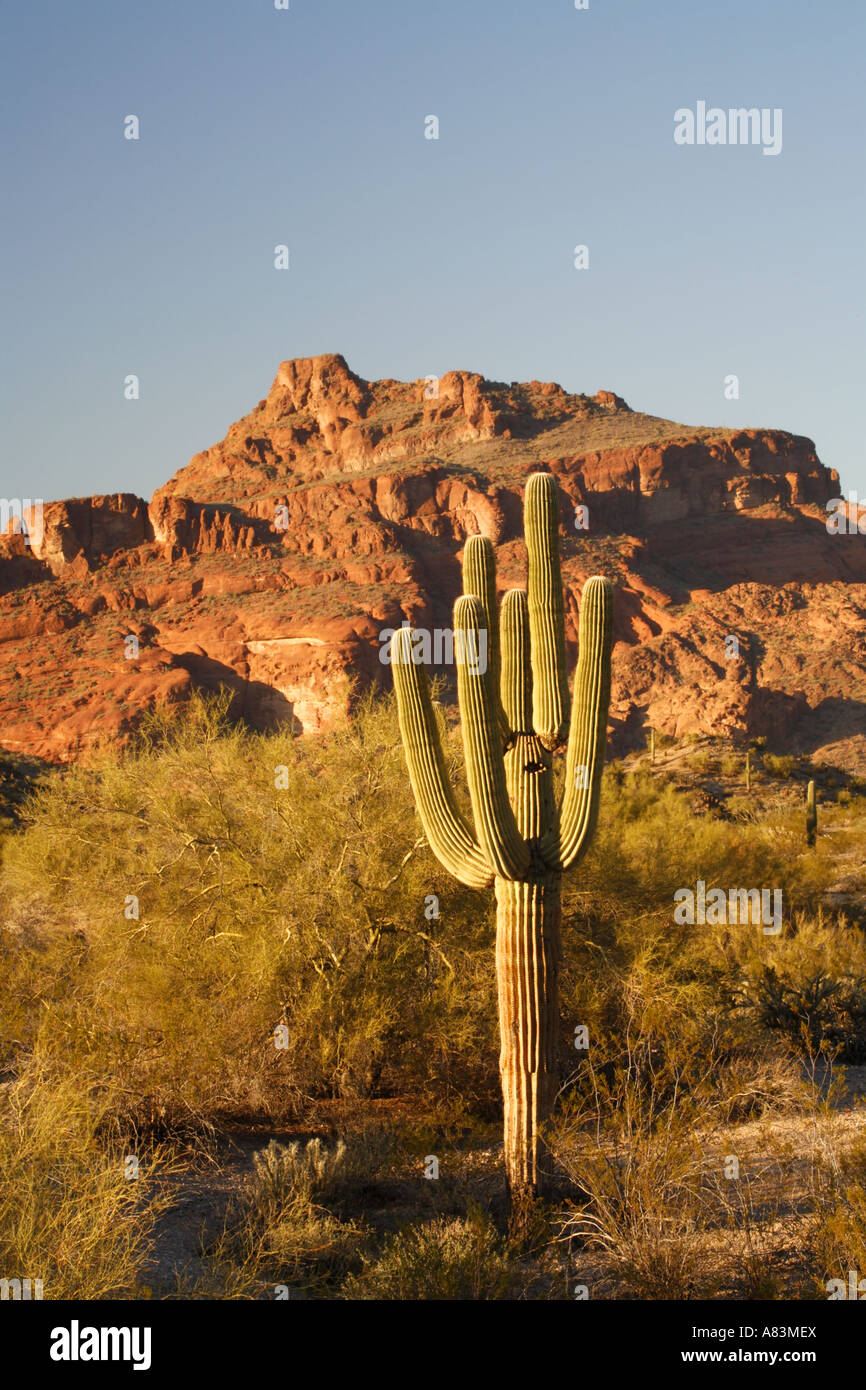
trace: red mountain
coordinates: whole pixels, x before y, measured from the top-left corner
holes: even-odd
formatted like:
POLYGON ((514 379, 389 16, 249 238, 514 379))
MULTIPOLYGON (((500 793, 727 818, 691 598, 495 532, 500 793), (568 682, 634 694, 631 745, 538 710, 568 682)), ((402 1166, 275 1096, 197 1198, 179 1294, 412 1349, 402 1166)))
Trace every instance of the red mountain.
POLYGON ((527 473, 544 466, 559 480, 563 505, 563 567, 572 658, 580 587, 588 574, 606 572, 618 585, 611 735, 620 750, 642 737, 645 723, 678 736, 690 730, 756 735, 854 768, 866 763, 863 712, 866 699, 866 556, 861 535, 827 534, 825 503, 841 494, 838 474, 820 463, 811 441, 775 429, 697 429, 634 412, 612 392, 573 396, 554 383, 498 383, 469 372, 450 372, 436 382, 364 381, 337 354, 282 362, 268 396, 145 502, 129 493, 46 504, 41 534, 0 536, 0 742, 9 750, 65 761, 98 742, 125 735, 153 702, 182 700, 193 686, 231 686, 238 714, 262 729, 288 719, 298 731, 320 730, 347 701, 347 676, 387 683, 379 634, 406 619, 429 628, 448 627, 465 536, 480 532, 496 543, 501 587, 522 584, 521 492, 527 473))

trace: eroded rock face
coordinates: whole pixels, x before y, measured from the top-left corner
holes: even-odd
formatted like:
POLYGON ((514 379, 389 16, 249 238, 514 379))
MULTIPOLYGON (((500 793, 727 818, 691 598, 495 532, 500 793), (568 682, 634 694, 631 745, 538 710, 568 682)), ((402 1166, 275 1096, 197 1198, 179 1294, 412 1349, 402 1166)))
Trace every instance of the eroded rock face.
POLYGON ((573 396, 554 383, 496 383, 460 370, 432 382, 364 381, 336 354, 281 363, 268 397, 145 502, 130 494, 48 503, 40 535, 0 537, 0 690, 4 711, 0 740, 5 747, 60 760, 78 756, 94 743, 126 736, 147 707, 184 698, 194 686, 232 689, 235 711, 256 727, 320 732, 347 707, 353 683, 391 685, 381 635, 406 620, 432 629, 449 627, 466 536, 481 533, 496 544, 501 589, 525 583, 521 492, 527 475, 541 466, 557 476, 563 503, 563 571, 571 658, 575 657, 579 593, 588 574, 608 573, 618 588, 611 736, 619 749, 642 737, 646 723, 677 736, 690 731, 759 735, 866 766, 863 713, 866 702, 866 554, 863 536, 826 534, 824 504, 841 493, 838 475, 821 464, 810 441, 778 430, 696 430, 632 411, 612 392, 573 396))
POLYGON ((121 551, 136 547, 151 537, 146 503, 131 494, 72 499, 45 504, 40 510, 29 508, 25 516, 32 557, 44 562, 54 575, 59 575, 78 562, 78 572, 85 573, 93 566, 121 551))

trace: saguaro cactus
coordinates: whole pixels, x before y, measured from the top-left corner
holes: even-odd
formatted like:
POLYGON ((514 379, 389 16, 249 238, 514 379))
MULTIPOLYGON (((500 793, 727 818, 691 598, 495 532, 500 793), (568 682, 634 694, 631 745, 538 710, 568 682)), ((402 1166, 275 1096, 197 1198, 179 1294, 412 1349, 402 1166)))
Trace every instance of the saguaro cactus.
POLYGON ((806 804, 806 839, 808 847, 814 847, 816 842, 817 824, 817 812, 815 786, 814 780, 810 780, 807 787, 806 804))
POLYGON ((575 865, 588 847, 597 819, 609 704, 613 598, 609 580, 590 577, 583 589, 579 626, 579 649, 562 792, 556 800, 552 755, 563 746, 570 721, 559 552, 559 504, 553 476, 539 472, 528 479, 524 507, 529 587, 507 591, 497 616, 494 551, 489 541, 476 535, 465 543, 463 569, 464 594, 454 606, 455 654, 464 751, 475 833, 459 810, 448 778, 426 672, 407 626, 394 635, 391 652, 401 731, 411 783, 428 842, 441 863, 463 884, 479 889, 494 883, 497 908, 496 962, 501 1045, 500 1066, 504 1104, 504 1147, 512 1229, 519 1228, 544 1182, 540 1131, 551 1112, 557 1089, 558 987, 561 873, 575 865), (487 628, 487 663, 472 660, 481 647, 478 634, 487 628))

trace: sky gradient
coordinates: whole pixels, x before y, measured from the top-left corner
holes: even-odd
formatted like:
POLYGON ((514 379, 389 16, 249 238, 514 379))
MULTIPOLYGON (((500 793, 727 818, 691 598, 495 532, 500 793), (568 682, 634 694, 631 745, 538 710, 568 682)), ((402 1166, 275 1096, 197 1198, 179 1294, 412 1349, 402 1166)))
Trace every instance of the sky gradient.
POLYGON ((91 0, 80 6, 7 0, 0 12, 3 141, 2 296, 2 495, 54 498, 127 490, 146 497, 267 393, 281 359, 339 351, 362 377, 411 379, 462 368, 496 379, 553 379, 572 391, 614 390, 634 408, 696 425, 775 426, 812 437, 823 460, 866 498, 863 449, 864 295, 863 71, 866 7, 860 0, 736 0, 712 7, 692 0, 595 0, 582 12, 569 0, 440 0, 434 7, 400 0, 293 0, 287 12, 267 0, 91 0), (710 106, 783 109, 783 149, 776 158, 753 146, 677 146, 673 112, 702 100, 710 106), (274 270, 274 246, 290 246, 290 270, 274 270), (124 400, 124 377, 140 376, 140 400, 124 400), (576 244, 589 246, 589 270, 573 268, 576 244), (123 138, 128 114, 140 117, 140 140, 123 138), (739 376, 740 400, 725 400, 724 380, 739 376), (425 116, 439 117, 439 140, 425 140, 425 116))

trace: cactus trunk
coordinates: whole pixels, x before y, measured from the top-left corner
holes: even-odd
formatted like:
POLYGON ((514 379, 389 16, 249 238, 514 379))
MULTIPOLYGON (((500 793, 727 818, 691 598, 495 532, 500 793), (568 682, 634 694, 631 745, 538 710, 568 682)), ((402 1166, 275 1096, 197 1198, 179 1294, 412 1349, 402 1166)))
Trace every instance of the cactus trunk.
POLYGON ((814 780, 810 780, 807 787, 806 810, 806 839, 808 847, 814 847, 816 842, 817 824, 817 812, 815 786, 814 780))
POLYGON ((551 1115, 558 1087, 558 1063, 560 932, 560 876, 549 872, 530 882, 496 879, 497 926, 496 959, 501 1047, 500 1068, 504 1108, 504 1151, 511 1231, 525 1226, 536 1196, 543 1191, 547 1168, 542 1130, 551 1115))

